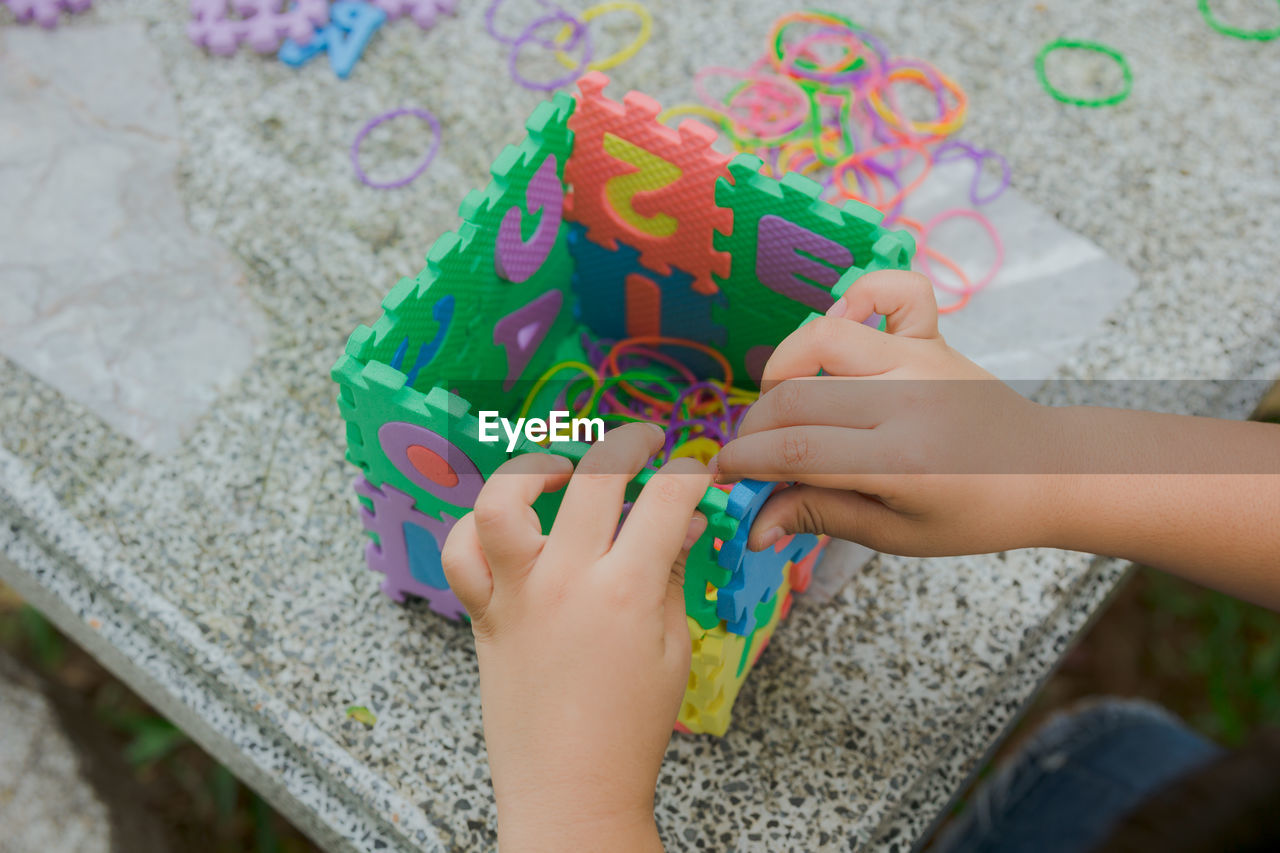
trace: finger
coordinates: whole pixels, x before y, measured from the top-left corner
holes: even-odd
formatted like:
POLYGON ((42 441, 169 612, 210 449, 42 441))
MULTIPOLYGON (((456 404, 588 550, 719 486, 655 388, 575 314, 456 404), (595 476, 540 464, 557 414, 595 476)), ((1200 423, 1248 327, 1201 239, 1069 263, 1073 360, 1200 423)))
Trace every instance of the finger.
POLYGON ((528 569, 541 551, 544 539, 539 521, 531 505, 542 493, 562 488, 572 474, 572 464, 566 458, 545 454, 523 454, 503 464, 486 482, 477 498, 473 512, 479 543, 491 569, 495 583, 501 584, 509 578, 516 578, 528 569))
POLYGON ((804 324, 781 342, 770 357, 764 369, 761 386, 766 392, 779 382, 790 378, 816 376, 819 372, 839 376, 872 376, 884 373, 900 364, 903 342, 895 337, 881 333, 864 325, 839 318, 821 317, 804 324))
POLYGON ((486 609, 492 596, 493 584, 491 571, 480 545, 475 526, 475 515, 472 511, 455 523, 447 538, 441 553, 441 562, 448 585, 475 622, 486 609))
MULTIPOLYGON (((707 527, 707 519, 700 513, 695 513, 691 520, 680 552, 671 567, 668 577, 664 607, 664 623, 667 653, 675 660, 682 657, 684 666, 689 666, 691 641, 687 618, 685 591, 684 585, 686 564, 692 547, 701 538, 707 527)), ((705 545, 709 548, 709 538, 705 545)))
POLYGON ((876 313, 887 317, 886 329, 890 334, 929 339, 938 337, 938 312, 935 294, 930 280, 922 274, 901 270, 880 270, 865 274, 854 281, 828 313, 828 317, 840 317, 861 322, 876 313))
POLYGON ((640 583, 657 594, 661 593, 671 575, 671 567, 683 549, 693 515, 711 481, 710 473, 704 465, 690 458, 679 458, 666 463, 646 484, 632 507, 611 550, 635 571, 640 583))
POLYGON ((879 382, 862 382, 841 377, 801 377, 781 382, 759 398, 750 408, 738 428, 738 436, 798 425, 821 425, 861 429, 874 428, 883 420, 885 408, 881 401, 892 392, 893 383, 879 382))
POLYGON ((775 492, 757 514, 748 539, 748 547, 752 550, 762 550, 772 546, 783 536, 794 533, 825 534, 867 545, 878 550, 898 552, 911 533, 908 521, 872 497, 853 491, 798 485, 775 492))
POLYGON ((656 424, 625 424, 607 433, 602 441, 595 443, 579 462, 571 479, 550 535, 548 546, 560 558, 567 558, 573 565, 587 565, 608 551, 616 532, 627 484, 662 446, 666 434, 656 424))
POLYGON ((880 439, 870 430, 848 429, 838 427, 805 425, 788 427, 742 436, 725 445, 714 460, 716 483, 723 484, 745 479, 772 481, 794 481, 831 488, 866 488, 865 473, 878 470, 880 439))

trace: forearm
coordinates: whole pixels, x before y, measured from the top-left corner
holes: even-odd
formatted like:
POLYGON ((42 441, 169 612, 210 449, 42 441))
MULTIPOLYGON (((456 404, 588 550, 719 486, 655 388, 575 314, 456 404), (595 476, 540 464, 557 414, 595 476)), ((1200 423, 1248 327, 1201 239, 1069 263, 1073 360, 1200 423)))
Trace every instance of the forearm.
POLYGON ((1280 426, 1122 410, 1082 408, 1053 409, 1056 471, 1046 479, 1045 503, 1047 545, 1118 557, 1149 565, 1271 608, 1280 609, 1280 426))
POLYGON ((581 815, 573 803, 564 803, 559 810, 552 809, 539 814, 509 815, 499 809, 499 849, 504 853, 546 853, 550 851, 600 851, 604 853, 661 853, 663 849, 652 815, 617 815, 606 818, 597 818, 581 815))

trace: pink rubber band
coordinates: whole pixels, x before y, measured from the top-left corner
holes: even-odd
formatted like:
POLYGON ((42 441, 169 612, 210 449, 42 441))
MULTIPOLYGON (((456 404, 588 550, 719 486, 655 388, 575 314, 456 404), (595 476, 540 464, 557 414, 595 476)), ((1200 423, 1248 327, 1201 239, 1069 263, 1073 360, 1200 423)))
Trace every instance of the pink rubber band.
POLYGON ((922 245, 927 244, 930 236, 934 229, 944 222, 956 218, 966 218, 977 222, 990 236, 995 252, 995 258, 985 277, 973 282, 969 288, 958 288, 944 284, 935 273, 927 252, 919 250, 916 256, 922 271, 941 289, 950 293, 960 295, 970 295, 983 289, 993 280, 1004 264, 1004 247, 997 230, 987 217, 977 210, 965 208, 954 208, 937 214, 922 226, 919 242, 922 245))

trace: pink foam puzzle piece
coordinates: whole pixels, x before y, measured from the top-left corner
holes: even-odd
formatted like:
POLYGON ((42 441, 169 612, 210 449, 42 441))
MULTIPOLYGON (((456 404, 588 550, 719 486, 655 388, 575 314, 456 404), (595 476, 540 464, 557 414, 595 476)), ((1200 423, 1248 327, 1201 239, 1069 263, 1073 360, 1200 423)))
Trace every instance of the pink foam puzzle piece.
POLYGON ((79 13, 88 10, 92 4, 92 0, 0 0, 0 5, 8 5, 19 22, 34 22, 45 28, 51 29, 57 26, 62 12, 79 13))
POLYGON ((369 0, 372 4, 385 12, 390 20, 395 20, 408 14, 422 29, 429 29, 434 25, 439 14, 455 14, 458 0, 369 0))
POLYGON ((188 35, 192 42, 218 55, 230 55, 244 42, 259 54, 276 52, 285 39, 291 39, 300 45, 309 44, 315 34, 329 19, 329 6, 327 0, 190 0, 191 19, 188 24, 188 35))

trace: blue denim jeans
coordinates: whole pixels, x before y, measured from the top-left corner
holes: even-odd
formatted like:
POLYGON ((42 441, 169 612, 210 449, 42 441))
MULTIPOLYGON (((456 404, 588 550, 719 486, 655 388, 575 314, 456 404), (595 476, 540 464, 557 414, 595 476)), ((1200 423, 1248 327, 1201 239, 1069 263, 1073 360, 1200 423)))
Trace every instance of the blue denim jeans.
POLYGON ((974 794, 964 812, 940 833, 931 853, 1086 853, 1105 840, 1117 821, 1159 788, 1220 754, 1220 749, 1163 709, 1147 702, 1103 700, 1082 709, 1053 717, 974 794))

